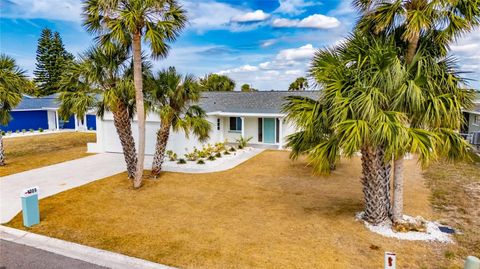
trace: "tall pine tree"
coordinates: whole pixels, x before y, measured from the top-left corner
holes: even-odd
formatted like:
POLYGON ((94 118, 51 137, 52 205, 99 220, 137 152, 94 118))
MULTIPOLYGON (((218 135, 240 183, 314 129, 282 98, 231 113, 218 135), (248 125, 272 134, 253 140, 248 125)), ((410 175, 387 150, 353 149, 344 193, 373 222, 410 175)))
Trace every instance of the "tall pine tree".
POLYGON ((62 40, 58 32, 53 33, 49 28, 44 28, 38 41, 36 60, 36 68, 34 71, 34 82, 36 83, 38 90, 37 95, 42 96, 49 95, 57 92, 59 87, 59 83, 63 72, 70 62, 74 59, 73 55, 65 50, 62 40))

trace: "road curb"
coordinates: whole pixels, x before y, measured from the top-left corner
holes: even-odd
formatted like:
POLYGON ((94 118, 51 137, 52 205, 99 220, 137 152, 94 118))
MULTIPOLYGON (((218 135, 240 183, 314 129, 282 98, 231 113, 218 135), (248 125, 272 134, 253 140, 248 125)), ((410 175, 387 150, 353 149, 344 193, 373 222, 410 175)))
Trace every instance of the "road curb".
POLYGON ((59 255, 87 262, 93 264, 110 268, 119 269, 139 269, 143 268, 148 269, 175 269, 175 268, 141 259, 132 257, 117 253, 99 249, 45 236, 32 233, 0 225, 0 239, 20 244, 51 252, 59 255))

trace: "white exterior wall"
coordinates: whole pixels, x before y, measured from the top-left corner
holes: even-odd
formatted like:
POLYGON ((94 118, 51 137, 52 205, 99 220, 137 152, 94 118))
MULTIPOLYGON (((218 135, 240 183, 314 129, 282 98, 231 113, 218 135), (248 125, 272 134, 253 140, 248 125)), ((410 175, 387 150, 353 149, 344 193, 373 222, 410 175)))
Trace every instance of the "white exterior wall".
MULTIPOLYGON (((212 129, 209 140, 204 143, 200 143, 196 137, 192 135, 187 139, 182 131, 178 132, 171 131, 169 140, 167 146, 167 150, 172 150, 180 156, 190 151, 195 147, 200 148, 205 144, 209 143, 213 144, 219 142, 223 142, 226 140, 233 143, 242 136, 242 132, 235 132, 229 131, 229 117, 210 115, 206 118, 212 125, 212 129), (220 130, 217 130, 217 119, 220 118, 220 130)), ((106 113, 103 119, 97 117, 97 143, 90 143, 88 146, 88 152, 109 152, 122 153, 121 145, 113 123, 113 115, 110 113, 106 113)), ((155 150, 156 134, 160 127, 160 121, 159 116, 148 114, 146 124, 146 145, 145 152, 149 155, 153 155, 155 150)), ((249 144, 266 144, 258 141, 258 117, 244 117, 244 137, 253 137, 249 144)), ((290 124, 282 120, 282 128, 280 132, 282 136, 279 143, 285 144, 287 136, 295 132, 295 128, 290 124)), ((136 121, 132 122, 132 132, 137 145, 138 137, 138 133, 136 121)), ((266 145, 280 145, 278 143, 266 145)))
MULTIPOLYGON (((106 113, 103 120, 97 117, 97 144, 89 146, 89 151, 100 152, 122 152, 122 148, 113 120, 113 115, 110 113, 106 113)), ((220 137, 216 128, 216 117, 208 116, 207 119, 212 125, 212 131, 210 135, 210 139, 204 143, 200 143, 196 137, 191 134, 189 138, 186 138, 183 131, 175 132, 171 131, 168 143, 167 144, 167 150, 172 150, 180 156, 187 152, 191 151, 194 147, 201 148, 203 144, 210 143, 215 143, 219 141, 218 138, 220 137)), ((145 154, 149 155, 153 155, 155 151, 156 135, 160 127, 160 120, 158 115, 148 114, 146 122, 145 154)), ((136 119, 132 123, 132 133, 137 146, 138 143, 138 129, 136 119)))

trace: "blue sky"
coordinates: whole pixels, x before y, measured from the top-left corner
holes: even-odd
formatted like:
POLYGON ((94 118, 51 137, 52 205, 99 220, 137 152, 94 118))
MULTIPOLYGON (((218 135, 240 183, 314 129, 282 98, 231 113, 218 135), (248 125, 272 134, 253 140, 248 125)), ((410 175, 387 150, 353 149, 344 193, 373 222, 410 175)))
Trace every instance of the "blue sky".
MULTIPOLYGON (((222 0, 210 1, 178 0, 188 12, 190 22, 178 40, 174 43, 168 57, 154 62, 157 69, 174 65, 181 73, 192 73, 199 76, 209 73, 219 73, 228 75, 236 81, 238 87, 245 82, 260 90, 286 90, 290 82, 299 76, 304 76, 312 55, 316 49, 333 45, 347 36, 355 21, 356 15, 348 0, 339 1, 287 0, 222 0)), ((31 74, 35 66, 35 54, 38 37, 43 27, 47 27, 60 32, 67 50, 77 55, 93 44, 92 37, 81 26, 81 0, 0 0, 0 51, 16 58, 19 64, 31 74)), ((452 53, 458 57, 462 71, 471 71, 467 76, 474 79, 480 78, 480 33, 478 29, 452 45, 452 53)), ((479 84, 476 80, 471 84, 478 88, 479 84)))

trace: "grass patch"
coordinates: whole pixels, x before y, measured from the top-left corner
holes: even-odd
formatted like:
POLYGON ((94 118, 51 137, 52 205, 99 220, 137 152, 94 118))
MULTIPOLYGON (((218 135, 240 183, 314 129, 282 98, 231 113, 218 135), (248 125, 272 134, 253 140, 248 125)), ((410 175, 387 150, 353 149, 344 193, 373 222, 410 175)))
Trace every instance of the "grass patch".
POLYGON ((41 167, 79 158, 91 155, 86 153, 87 149, 87 142, 96 142, 96 137, 94 133, 69 132, 67 133, 62 133, 3 139, 6 155, 6 166, 0 167, 0 177, 25 171, 41 167))
POLYGON ((454 235, 458 244, 453 245, 449 245, 443 253, 448 262, 442 265, 445 268, 457 268, 461 267, 467 255, 472 255, 480 257, 480 162, 480 158, 477 158, 474 163, 459 162, 455 163, 441 162, 436 163, 429 167, 425 172, 425 176, 428 185, 432 191, 431 202, 434 209, 435 216, 444 224, 451 226, 460 231, 462 235, 454 235))
MULTIPOLYGON (((421 242, 402 241, 386 238, 368 231, 361 223, 354 220, 355 213, 363 209, 360 179, 360 163, 358 158, 342 162, 330 177, 314 176, 304 160, 293 162, 288 159, 288 151, 265 151, 246 162, 228 171, 206 174, 161 173, 161 180, 145 180, 145 185, 140 190, 133 190, 124 173, 98 181, 40 200, 41 224, 26 230, 54 237, 182 268, 360 268, 382 268, 384 251, 393 251, 397 253, 399 268, 438 268, 430 265, 441 263, 445 256, 436 254, 443 245, 421 242)), ((430 193, 426 187, 415 161, 406 161, 406 213, 430 218, 432 213, 428 200, 430 193)), ((7 226, 22 229, 22 218, 20 213, 7 226)))

